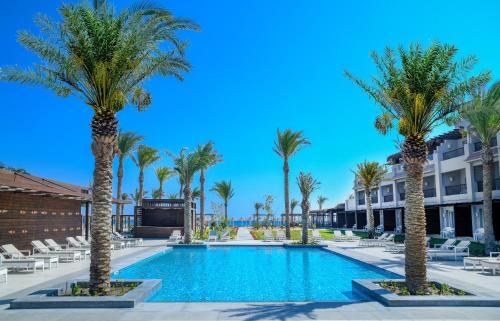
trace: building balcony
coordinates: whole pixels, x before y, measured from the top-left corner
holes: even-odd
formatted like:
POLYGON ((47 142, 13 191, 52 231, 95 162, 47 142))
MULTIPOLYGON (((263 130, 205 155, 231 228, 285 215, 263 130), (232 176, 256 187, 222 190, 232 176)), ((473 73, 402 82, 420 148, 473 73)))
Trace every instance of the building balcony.
POLYGON ((372 197, 371 200, 372 203, 378 203, 378 196, 374 197, 372 197))
POLYGON ((464 147, 459 147, 461 148, 454 149, 447 152, 444 152, 442 155, 443 160, 445 160, 461 156, 465 155, 464 154, 464 147))
POLYGON ((445 195, 451 195, 466 194, 467 192, 467 185, 465 184, 461 184, 459 185, 445 186, 445 195))
POLYGON ((404 201, 405 199, 405 192, 401 192, 403 193, 399 193, 399 199, 400 201, 404 201))
POLYGON ((394 199, 393 195, 384 195, 383 198, 384 202, 392 202, 394 199))
POLYGON ((358 199, 358 205, 365 205, 365 199, 358 199))
MULTIPOLYGON (((500 190, 500 178, 497 178, 493 180, 493 184, 492 189, 495 190, 500 190)), ((478 192, 483 192, 483 181, 476 181, 477 191, 478 192)))
POLYGON ((428 189, 423 189, 423 193, 425 198, 436 197, 436 192, 435 188, 426 188, 428 189))

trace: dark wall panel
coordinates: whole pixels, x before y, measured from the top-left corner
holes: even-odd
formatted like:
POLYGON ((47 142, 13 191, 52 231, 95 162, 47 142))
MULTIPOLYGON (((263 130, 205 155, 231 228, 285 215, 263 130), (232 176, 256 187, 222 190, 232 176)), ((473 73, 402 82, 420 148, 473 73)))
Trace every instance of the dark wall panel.
POLYGON ((473 236, 472 225, 471 205, 457 205, 454 207, 455 213, 455 232, 456 236, 473 236))

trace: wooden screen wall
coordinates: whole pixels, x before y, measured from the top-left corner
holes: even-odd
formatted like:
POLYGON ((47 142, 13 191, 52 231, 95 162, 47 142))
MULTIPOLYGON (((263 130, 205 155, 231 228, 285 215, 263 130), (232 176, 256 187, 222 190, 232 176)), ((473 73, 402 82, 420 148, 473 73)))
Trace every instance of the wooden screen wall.
POLYGON ((49 196, 31 195, 26 193, 4 192, 0 192, 0 245, 12 243, 20 250, 32 250, 31 241, 51 238, 63 244, 67 244, 66 237, 71 236, 81 235, 82 218, 80 210, 81 202, 77 200, 67 200, 55 198, 49 196))

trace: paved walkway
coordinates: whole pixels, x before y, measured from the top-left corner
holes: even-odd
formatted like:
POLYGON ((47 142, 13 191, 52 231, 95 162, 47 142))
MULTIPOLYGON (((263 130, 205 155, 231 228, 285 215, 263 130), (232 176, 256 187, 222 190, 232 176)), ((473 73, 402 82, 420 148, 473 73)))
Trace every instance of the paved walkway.
POLYGON ((239 227, 238 230, 235 240, 238 241, 249 241, 254 240, 248 228, 244 227, 239 227))

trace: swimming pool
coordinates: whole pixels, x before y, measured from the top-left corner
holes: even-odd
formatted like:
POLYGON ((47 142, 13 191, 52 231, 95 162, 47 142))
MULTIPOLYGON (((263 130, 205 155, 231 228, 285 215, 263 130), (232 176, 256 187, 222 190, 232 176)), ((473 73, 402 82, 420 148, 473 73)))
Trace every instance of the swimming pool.
POLYGON ((396 274, 365 264, 319 248, 290 248, 266 246, 214 246, 206 248, 175 248, 136 263, 112 274, 114 279, 128 278, 151 279, 162 279, 164 285, 147 301, 154 302, 162 301, 177 302, 244 301, 358 301, 362 298, 352 292, 351 279, 387 278, 400 278, 396 274))

